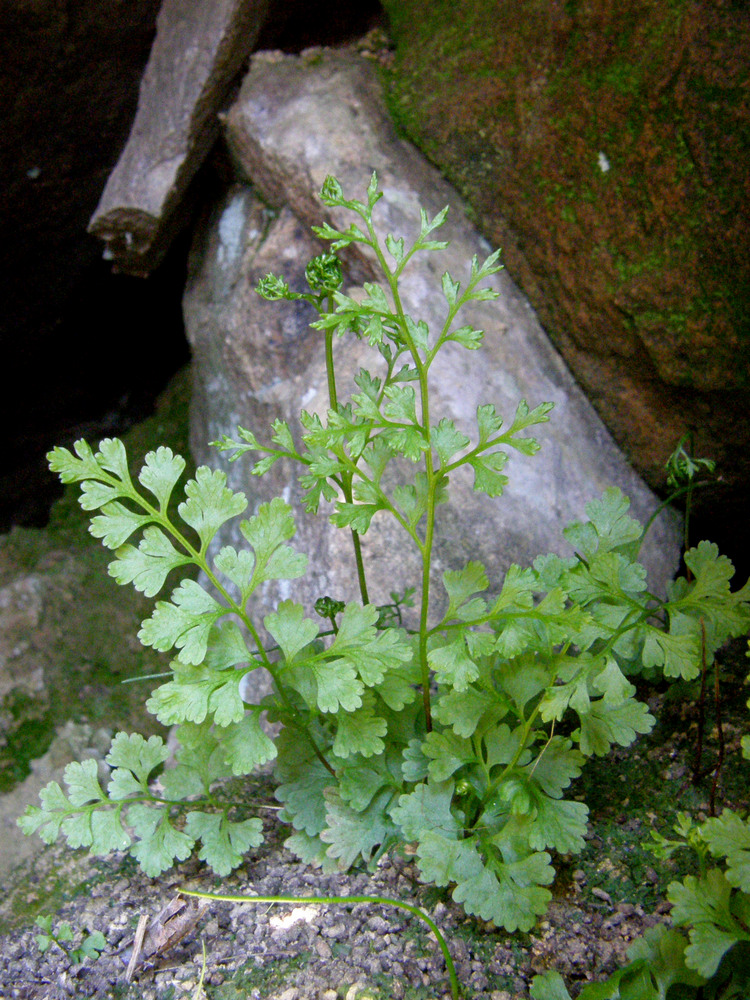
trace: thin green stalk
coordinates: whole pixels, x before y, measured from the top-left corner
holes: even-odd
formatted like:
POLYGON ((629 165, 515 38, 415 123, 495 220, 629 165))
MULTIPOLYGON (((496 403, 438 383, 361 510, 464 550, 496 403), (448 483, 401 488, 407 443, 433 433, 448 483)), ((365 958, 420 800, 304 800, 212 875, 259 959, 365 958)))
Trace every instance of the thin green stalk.
MULTIPOLYGON (((430 682, 430 670, 427 658, 427 639, 430 601, 430 577, 432 548, 434 537, 435 505, 435 487, 436 479, 431 448, 424 455, 426 473, 428 477, 428 508, 426 514, 425 538, 420 547, 422 570, 419 636, 419 654, 422 694, 427 733, 432 729, 430 682)), ((430 408, 427 369, 408 330, 406 316, 398 289, 397 272, 391 272, 376 236, 372 223, 368 219, 367 223, 373 247, 389 285, 402 336, 412 358, 419 379, 421 412, 421 428, 429 442, 430 408)))
POLYGON ((267 903, 327 905, 342 905, 371 904, 393 906, 404 910, 424 921, 433 933, 443 954, 450 982, 452 1000, 459 1000, 460 988, 454 964, 446 941, 435 922, 419 908, 405 902, 387 897, 362 895, 354 896, 333 896, 311 897, 284 895, 257 895, 250 896, 210 893, 181 889, 180 894, 216 901, 236 903, 267 903))
MULTIPOLYGON (((333 352, 333 329, 325 329, 325 352, 329 405, 332 410, 338 411, 338 403, 333 352)), ((351 535, 355 558, 358 581, 362 603, 366 605, 370 603, 360 539, 358 533, 351 529, 351 535)), ((352 478, 350 474, 342 483, 342 489, 346 502, 353 503, 352 484, 352 478)), ((329 312, 332 311, 333 301, 329 295, 329 312)))

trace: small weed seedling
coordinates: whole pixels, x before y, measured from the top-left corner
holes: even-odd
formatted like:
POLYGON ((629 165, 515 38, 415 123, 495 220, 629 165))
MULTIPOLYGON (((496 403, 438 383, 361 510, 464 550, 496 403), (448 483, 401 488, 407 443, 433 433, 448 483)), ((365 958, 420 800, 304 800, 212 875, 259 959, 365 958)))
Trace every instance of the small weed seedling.
POLYGON ((502 497, 509 449, 532 460, 540 445, 529 432, 548 421, 552 404, 519 402, 508 425, 490 402, 477 407, 475 426, 463 429, 432 409, 431 369, 440 351, 480 348, 483 332, 458 321, 465 304, 497 297, 486 281, 499 269, 498 252, 471 264, 463 283, 446 272, 436 292, 445 300, 445 321, 437 331, 404 310, 399 281, 415 255, 439 253, 447 244, 433 238, 447 211, 430 220, 424 212, 414 243, 377 229, 378 182, 374 174, 363 202, 346 199, 337 180, 328 177, 321 195, 324 206, 351 211, 355 221, 344 231, 325 224, 314 231, 332 247, 306 267, 307 291, 293 291, 282 277, 268 275, 258 289, 267 300, 304 300, 314 307, 327 363, 328 413, 301 412, 298 429, 277 419, 266 438, 255 428, 217 443, 234 458, 253 456, 253 474, 261 476, 281 458, 297 463, 307 513, 316 514, 322 499, 332 504, 331 523, 349 533, 361 601, 320 603, 325 628, 298 603, 285 599, 258 620, 248 604, 268 580, 293 580, 305 574, 308 559, 291 546, 296 526, 290 505, 277 497, 238 523, 246 548, 210 547, 221 525, 245 514, 247 498, 228 489, 224 472, 199 467, 173 517, 169 503, 186 464, 164 446, 151 453, 133 478, 119 440, 54 449, 49 461, 64 483, 81 483, 81 507, 94 513, 90 531, 114 552, 110 575, 154 598, 183 567, 198 568, 205 583, 186 578, 160 598, 138 634, 142 644, 173 653, 170 679, 155 689, 146 706, 165 725, 176 727, 175 766, 161 770, 170 752, 161 738, 117 733, 107 758, 112 773, 105 789, 100 785, 94 760, 71 764, 65 771, 66 792, 52 781, 19 821, 24 831, 103 854, 127 850, 154 877, 195 850, 217 875, 226 876, 263 837, 262 821, 223 796, 223 782, 275 761, 280 820, 291 827, 286 846, 307 863, 332 871, 376 863, 386 852, 411 844, 423 882, 446 887, 465 910, 510 931, 531 929, 552 898, 553 854, 573 855, 583 849, 588 815, 586 804, 564 796, 588 759, 628 745, 655 722, 629 678, 653 667, 669 679, 693 679, 726 638, 746 633, 750 620, 750 589, 731 592, 732 564, 708 541, 685 552, 688 576, 675 582, 664 600, 651 591, 638 555, 646 530, 628 515, 629 500, 614 486, 586 506, 587 520, 564 529, 574 556, 540 555, 531 567, 510 566, 503 580, 490 581, 478 560, 443 572, 441 600, 432 592, 431 571, 442 506, 458 469, 470 472, 475 490, 491 499, 502 497), (361 541, 375 515, 391 518, 420 557, 413 631, 402 627, 398 594, 379 606, 371 599, 361 541), (337 252, 357 243, 376 261, 381 280, 365 284, 363 298, 346 296, 337 252), (333 362, 333 337, 355 337, 370 345, 376 362, 343 388, 333 362), (258 704, 243 701, 241 680, 254 669, 268 672, 274 693, 258 704), (391 463, 412 470, 406 484, 391 486, 391 463), (263 712, 280 730, 273 739, 260 723, 263 712))
POLYGON ((75 947, 71 946, 76 937, 70 924, 64 920, 58 925, 57 930, 53 930, 53 919, 51 915, 38 916, 35 923, 42 933, 35 935, 36 942, 41 952, 45 953, 52 945, 56 945, 68 958, 72 964, 77 964, 82 962, 86 959, 96 960, 106 947, 106 941, 101 931, 95 931, 84 936, 80 944, 75 947))

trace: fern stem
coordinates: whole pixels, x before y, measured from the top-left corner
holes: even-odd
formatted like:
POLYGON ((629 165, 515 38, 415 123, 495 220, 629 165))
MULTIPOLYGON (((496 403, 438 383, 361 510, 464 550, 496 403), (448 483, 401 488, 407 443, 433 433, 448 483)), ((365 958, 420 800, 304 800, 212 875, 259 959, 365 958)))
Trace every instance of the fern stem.
MULTIPOLYGON (((333 352, 333 331, 330 327, 325 332, 325 353, 328 393, 330 408, 334 411, 338 411, 338 403, 333 352)), ((365 606, 370 603, 368 591, 364 564, 359 536, 352 528, 351 535, 354 552, 359 588, 362 602, 365 606)), ((342 482, 342 490, 347 503, 353 503, 352 484, 352 477, 350 473, 342 482)), ((333 297, 328 296, 328 312, 333 312, 333 297)))
MULTIPOLYGON (((426 730, 429 734, 432 728, 430 682, 430 672, 427 656, 427 639, 429 612, 431 555, 434 536, 436 476, 431 448, 424 452, 425 469, 429 482, 424 542, 419 546, 422 562, 422 572, 419 635, 419 655, 422 693, 426 730)), ((428 367, 420 356, 416 345, 409 332, 405 313, 399 292, 397 275, 401 271, 393 272, 389 268, 370 219, 366 219, 373 249, 383 272, 388 281, 401 334, 417 371, 420 389, 421 429, 428 443, 430 439, 430 405, 427 373, 428 367)))
POLYGON ((452 1000, 459 1000, 460 988, 454 964, 446 941, 435 922, 419 908, 405 902, 387 897, 361 895, 355 896, 327 896, 313 897, 278 895, 268 895, 248 896, 200 892, 192 890, 180 889, 180 894, 216 901, 236 903, 275 903, 325 905, 340 905, 347 906, 359 904, 372 904, 397 907, 406 911, 424 921, 435 936, 444 957, 450 983, 452 1000))

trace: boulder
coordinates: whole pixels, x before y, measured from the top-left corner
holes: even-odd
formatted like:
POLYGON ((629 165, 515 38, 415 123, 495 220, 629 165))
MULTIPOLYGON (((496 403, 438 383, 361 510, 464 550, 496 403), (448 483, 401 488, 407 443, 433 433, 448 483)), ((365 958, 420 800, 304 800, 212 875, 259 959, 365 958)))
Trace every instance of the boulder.
POLYGON ((692 431, 697 455, 714 457, 722 481, 716 489, 699 492, 693 511, 709 523, 700 526, 724 548, 750 556, 746 501, 750 480, 750 308, 750 191, 746 182, 750 165, 750 19, 734 3, 645 4, 632 0, 615 4, 590 0, 517 3, 506 0, 467 0, 456 17, 455 5, 428 0, 384 0, 396 49, 388 87, 389 106, 399 127, 431 159, 467 199, 486 238, 503 248, 505 261, 583 389, 630 460, 654 489, 665 488, 665 461, 682 435, 692 431))
POLYGON ((229 86, 252 49, 266 17, 268 0, 200 0, 187 4, 182 0, 164 0, 157 21, 157 34, 141 84, 137 114, 128 141, 109 179, 88 228, 107 243, 105 253, 123 271, 141 274, 151 271, 168 247, 176 211, 191 180, 215 140, 218 129, 216 113, 226 97, 229 86))
MULTIPOLYGON (((263 478, 250 476, 248 460, 233 463, 206 444, 242 424, 267 440, 272 419, 287 419, 294 428, 300 408, 324 414, 328 403, 322 335, 307 326, 314 315, 306 304, 262 301, 254 292, 256 281, 270 270, 285 276, 293 288, 304 289, 303 270, 310 256, 325 249, 311 234, 310 225, 327 220, 337 227, 353 221, 346 211, 324 209, 316 195, 328 173, 338 177, 348 197, 362 198, 373 170, 377 171, 384 196, 377 208, 381 231, 414 239, 419 230, 419 205, 432 214, 449 204, 449 219, 441 234, 451 242, 448 250, 416 257, 402 279, 405 310, 434 328, 442 323, 440 281, 445 270, 465 282, 473 254, 484 259, 491 249, 471 223, 458 196, 417 151, 397 136, 387 113, 376 73, 368 62, 352 54, 329 50, 288 57, 277 54, 257 55, 226 120, 226 136, 234 158, 247 182, 234 184, 197 237, 184 300, 185 327, 193 350, 194 395, 191 422, 191 445, 197 461, 226 469, 232 486, 248 494, 251 510, 278 493, 300 507, 294 469, 277 465, 263 478)), ((543 450, 535 457, 513 456, 509 463, 510 486, 497 502, 473 492, 469 480, 456 475, 448 508, 442 508, 434 564, 435 575, 473 559, 484 561, 495 587, 511 561, 527 565, 540 552, 565 550, 561 530, 568 521, 584 518, 584 503, 616 484, 632 498, 634 515, 645 520, 658 502, 628 464, 545 335, 527 300, 503 270, 490 282, 500 295, 496 301, 472 303, 463 320, 487 331, 482 351, 449 345, 433 366, 434 422, 446 415, 467 433, 474 429, 476 405, 491 402, 508 421, 522 396, 532 407, 546 400, 556 403, 550 423, 537 428, 543 450)), ((309 606, 324 593, 347 601, 358 596, 348 534, 330 526, 324 518, 300 514, 298 545, 311 555, 311 576, 264 593, 264 600, 292 596, 309 606)), ((362 545, 373 566, 369 594, 375 603, 388 602, 390 591, 417 582, 416 562, 397 527, 376 518, 362 545)), ((679 550, 678 518, 669 513, 657 520, 643 553, 657 587, 662 588, 678 566, 679 550)), ((372 352, 359 342, 341 338, 335 345, 342 387, 372 352)), ((346 257, 350 285, 373 276, 372 262, 360 254, 346 257)), ((236 527, 224 526, 219 543, 243 544, 236 527)))

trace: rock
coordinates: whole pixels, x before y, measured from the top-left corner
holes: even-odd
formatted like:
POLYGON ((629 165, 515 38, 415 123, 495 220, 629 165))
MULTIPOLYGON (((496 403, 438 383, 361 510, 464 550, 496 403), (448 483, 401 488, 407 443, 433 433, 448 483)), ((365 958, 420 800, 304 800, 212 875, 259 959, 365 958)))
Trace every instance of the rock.
POLYGON ((128 142, 108 182, 88 228, 107 243, 105 253, 123 271, 146 274, 156 265, 169 244, 169 228, 175 223, 174 212, 216 136, 218 129, 216 114, 232 81, 251 50, 266 18, 268 0, 200 0, 186 5, 183 0, 165 0, 157 20, 157 34, 141 85, 138 109, 128 142))
POLYGON ((694 509, 708 521, 709 536, 750 560, 746 499, 750 481, 750 338, 748 296, 750 285, 750 196, 748 192, 750 21, 730 3, 657 4, 576 2, 532 3, 519 18, 517 3, 469 0, 456 18, 454 9, 425 0, 384 0, 397 53, 390 79, 389 104, 400 127, 468 198, 485 236, 503 248, 508 269, 524 290, 579 383, 631 461, 654 489, 665 489, 665 462, 683 433, 694 431, 696 454, 716 458, 722 481, 717 489, 699 491, 694 509))
POLYGON ((36 575, 30 574, 16 579, 0 589, 0 617, 3 627, 0 637, 0 703, 10 692, 22 688, 28 696, 37 695, 43 688, 42 670, 40 666, 30 670, 19 670, 15 662, 29 649, 30 637, 39 624, 42 603, 40 578, 36 575))
MULTIPOLYGON (((226 468, 232 487, 246 491, 251 509, 278 493, 299 504, 293 469, 276 466, 262 479, 250 476, 247 461, 233 464, 205 443, 244 425, 265 439, 273 418, 296 421, 300 407, 324 413, 327 393, 321 334, 308 328, 310 313, 305 305, 263 302, 252 288, 269 269, 285 275, 292 287, 303 288, 302 271, 310 256, 321 249, 309 233, 309 224, 328 218, 335 226, 353 221, 344 213, 325 210, 315 197, 328 173, 336 174, 348 196, 362 198, 372 170, 377 170, 385 196, 377 207, 384 232, 414 237, 418 231, 420 203, 431 213, 452 205, 443 236, 451 241, 449 249, 414 262, 403 279, 404 308, 433 327, 442 323, 440 277, 444 270, 465 281, 472 254, 484 258, 491 250, 467 219, 459 198, 415 150, 396 136, 385 109, 377 78, 368 62, 344 52, 318 51, 302 57, 256 56, 226 122, 228 142, 241 170, 260 189, 262 200, 247 186, 233 186, 196 242, 184 302, 186 330, 193 349, 195 387, 192 416, 192 447, 199 462, 226 468)), ((556 403, 550 424, 538 428, 543 450, 535 458, 512 457, 509 463, 510 486, 496 503, 473 493, 469 480, 456 475, 451 502, 440 518, 434 564, 435 577, 472 559, 482 559, 495 586, 511 561, 527 565, 539 552, 563 550, 562 526, 584 516, 584 503, 616 484, 632 498, 634 514, 644 520, 657 502, 626 462, 542 330, 531 307, 504 271, 492 281, 501 298, 471 305, 462 320, 487 331, 484 349, 473 353, 451 344, 433 367, 434 420, 447 415, 467 432, 474 426, 476 405, 492 401, 508 421, 522 396, 533 406, 548 399, 556 403)), ((263 594, 264 600, 292 596, 309 606, 324 593, 348 601, 358 593, 347 534, 331 527, 324 519, 300 515, 298 545, 311 556, 311 576, 263 594)), ((370 591, 374 603, 385 603, 391 590, 417 582, 417 563, 396 525, 376 520, 362 542, 372 568, 370 591)), ((644 554, 657 587, 663 587, 678 565, 679 537, 676 518, 666 515, 658 520, 644 554)), ((370 349, 343 339, 336 342, 341 386, 357 370, 370 349)), ((372 273, 369 259, 349 257, 350 275, 358 282, 372 273)), ((219 543, 242 544, 237 529, 226 525, 219 543)))

